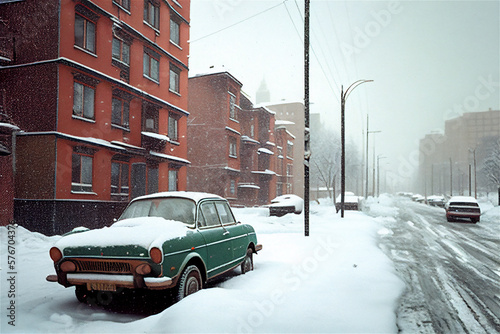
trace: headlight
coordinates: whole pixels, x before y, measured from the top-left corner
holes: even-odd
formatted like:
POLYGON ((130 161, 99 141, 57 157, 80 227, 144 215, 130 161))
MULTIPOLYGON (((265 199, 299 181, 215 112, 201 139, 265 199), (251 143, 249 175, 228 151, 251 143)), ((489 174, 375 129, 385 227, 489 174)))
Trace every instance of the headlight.
POLYGON ((56 247, 52 247, 49 252, 51 258, 54 262, 58 262, 63 256, 61 251, 56 247))
POLYGON ((76 264, 70 261, 64 261, 60 266, 61 271, 66 272, 74 272, 76 269, 76 264))
POLYGON ((161 263, 163 259, 163 255, 161 250, 159 248, 155 247, 152 247, 150 251, 150 256, 153 262, 159 264, 161 263))

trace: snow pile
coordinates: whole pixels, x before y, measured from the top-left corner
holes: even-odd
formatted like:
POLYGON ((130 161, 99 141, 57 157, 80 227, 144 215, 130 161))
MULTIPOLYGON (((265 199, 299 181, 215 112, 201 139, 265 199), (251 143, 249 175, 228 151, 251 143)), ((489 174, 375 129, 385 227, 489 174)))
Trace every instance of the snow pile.
MULTIPOLYGON (((155 315, 113 313, 102 308, 79 304, 74 295, 74 288, 66 289, 55 283, 45 282, 45 275, 55 272, 47 251, 59 237, 47 237, 26 231, 21 226, 17 230, 17 248, 18 266, 16 306, 16 327, 8 326, 2 320, 2 333, 49 332, 107 333, 214 332, 244 333, 293 332, 370 332, 397 333, 395 310, 405 286, 395 273, 393 264, 377 246, 380 231, 384 232, 382 224, 362 212, 346 211, 342 220, 333 206, 310 203, 310 237, 304 237, 304 215, 289 214, 282 217, 269 217, 269 209, 234 209, 238 221, 253 225, 264 248, 254 259, 255 270, 244 275, 239 274, 188 297, 155 315)), ((6 289, 2 286, 1 310, 6 310, 8 301, 6 289)), ((6 237, 6 227, 0 227, 2 245, 6 237)), ((5 246, 1 251, 2 261, 7 258, 5 246)), ((108 228, 111 232, 119 228, 108 228)))
POLYGON ((378 197, 368 197, 364 204, 365 209, 370 216, 377 217, 394 217, 398 215, 399 209, 393 205, 393 199, 390 195, 382 194, 378 197))

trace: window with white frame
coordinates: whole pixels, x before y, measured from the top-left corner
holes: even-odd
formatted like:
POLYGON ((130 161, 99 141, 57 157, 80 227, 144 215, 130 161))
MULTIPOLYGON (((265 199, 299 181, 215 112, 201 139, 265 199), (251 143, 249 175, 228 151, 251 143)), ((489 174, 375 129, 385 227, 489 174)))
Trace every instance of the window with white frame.
POLYGON ((287 151, 286 153, 287 157, 293 158, 293 142, 289 141, 287 141, 287 151))
POLYGON ((230 92, 229 96, 230 110, 230 119, 237 120, 236 102, 236 97, 232 94, 230 92))
POLYGON ((96 24, 87 18, 77 13, 75 15, 75 45, 92 53, 95 53, 96 25, 96 24))
POLYGON ((84 84, 80 82, 74 81, 73 108, 73 115, 80 117, 89 119, 94 120, 95 91, 96 90, 92 87, 84 84))
POLYGON ((72 157, 72 174, 71 191, 76 192, 92 192, 92 176, 93 156, 75 152, 73 152, 72 157))
POLYGON ((230 193, 231 195, 235 195, 236 191, 236 181, 233 179, 231 179, 230 182, 230 193))
POLYGON ((148 78, 156 82, 159 82, 159 56, 157 59, 152 53, 144 51, 143 62, 143 74, 148 78))
POLYGON ((145 22, 156 29, 159 29, 160 5, 159 1, 148 0, 144 0, 144 22, 145 22))
POLYGON ((179 46, 180 46, 180 25, 178 21, 173 17, 171 17, 170 20, 170 41, 179 46))

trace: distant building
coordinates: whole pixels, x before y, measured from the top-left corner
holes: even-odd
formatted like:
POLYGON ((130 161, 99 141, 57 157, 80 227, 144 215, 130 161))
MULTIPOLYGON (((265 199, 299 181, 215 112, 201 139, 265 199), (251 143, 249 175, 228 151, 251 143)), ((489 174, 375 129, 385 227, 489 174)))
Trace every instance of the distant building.
POLYGON ((190 93, 189 106, 190 116, 188 124, 188 158, 191 163, 188 169, 188 190, 211 192, 228 198, 232 205, 250 206, 267 204, 278 194, 286 193, 291 189, 292 179, 291 171, 294 137, 283 125, 275 124, 275 113, 264 107, 254 107, 251 101, 241 90, 242 83, 228 72, 217 72, 189 77, 189 89, 190 93))
POLYGON ((480 168, 487 157, 488 151, 487 146, 500 138, 500 110, 490 110, 486 111, 465 113, 461 116, 446 121, 444 133, 432 133, 425 136, 420 142, 419 177, 421 181, 421 192, 427 190, 427 194, 434 193, 442 193, 451 194, 453 188, 453 195, 463 194, 468 195, 469 189, 469 164, 471 168, 471 192, 474 193, 475 183, 473 166, 475 153, 478 182, 478 191, 488 189, 488 184, 482 183, 479 173, 480 168), (454 186, 450 186, 451 180, 454 186))
MULTIPOLYGON (((0 91, 3 95, 2 109, 20 129, 13 144, 15 197, 13 217, 18 224, 47 234, 64 233, 76 226, 98 227, 108 223, 118 215, 131 198, 156 191, 186 189, 187 143, 186 139, 190 1, 162 0, 129 1, 119 0, 65 1, 53 0, 0 3, 0 91)), ((2 217, 2 225, 8 220, 2 217)))
POLYGON ((289 131, 294 134, 295 138, 293 145, 293 161, 292 172, 293 178, 292 193, 304 198, 304 133, 305 127, 304 104, 301 102, 281 102, 283 103, 271 104, 263 104, 269 109, 276 113, 276 119, 282 121, 286 121, 290 122, 286 126, 289 131))

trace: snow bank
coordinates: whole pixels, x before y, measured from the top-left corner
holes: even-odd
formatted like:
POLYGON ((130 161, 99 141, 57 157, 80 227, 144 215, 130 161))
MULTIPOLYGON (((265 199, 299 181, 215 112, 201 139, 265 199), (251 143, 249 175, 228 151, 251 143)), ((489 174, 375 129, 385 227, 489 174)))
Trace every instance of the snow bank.
MULTIPOLYGON (((364 333, 371 332, 396 333, 396 310, 404 285, 395 273, 393 264, 377 246, 381 223, 361 212, 346 211, 342 220, 332 205, 320 205, 313 202, 310 207, 310 237, 304 237, 304 215, 289 214, 282 217, 270 217, 266 208, 235 209, 235 215, 240 222, 253 224, 264 249, 254 257, 255 270, 244 275, 237 275, 188 297, 158 314, 150 316, 114 313, 98 307, 89 307, 78 302, 75 297, 73 288, 66 289, 59 285, 45 281, 45 276, 54 270, 47 251, 60 237, 47 237, 18 228, 18 296, 16 296, 17 318, 16 327, 8 326, 2 320, 2 333, 68 333, 158 333, 162 332, 231 333, 258 333, 351 332, 364 333)), ((5 310, 8 302, 6 289, 2 286, 1 310, 5 310)), ((2 242, 6 237, 6 227, 0 227, 2 242)), ((2 261, 6 258, 3 248, 2 261)), ((115 231, 120 228, 108 228, 115 231)))

